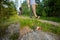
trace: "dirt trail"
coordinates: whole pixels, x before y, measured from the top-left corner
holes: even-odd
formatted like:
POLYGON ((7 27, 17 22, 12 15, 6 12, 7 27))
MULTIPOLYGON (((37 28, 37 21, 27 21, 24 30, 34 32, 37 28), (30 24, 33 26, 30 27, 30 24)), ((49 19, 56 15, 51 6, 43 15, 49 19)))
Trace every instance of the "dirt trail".
MULTIPOLYGON (((46 20, 39 19, 37 20, 44 23, 48 23, 51 24, 55 26, 60 26, 60 23, 55 22, 46 20)), ((32 18, 23 16, 19 16, 22 18, 27 19, 34 19, 32 18)))
POLYGON ((60 23, 55 22, 46 20, 40 20, 42 19, 38 20, 39 21, 51 24, 55 26, 59 26, 60 24, 60 23))

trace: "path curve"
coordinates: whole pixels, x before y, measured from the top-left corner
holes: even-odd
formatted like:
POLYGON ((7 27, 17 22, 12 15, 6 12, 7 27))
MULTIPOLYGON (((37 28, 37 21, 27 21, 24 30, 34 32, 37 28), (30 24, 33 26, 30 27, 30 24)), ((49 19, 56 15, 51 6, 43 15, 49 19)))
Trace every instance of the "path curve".
MULTIPOLYGON (((46 20, 39 19, 37 20, 44 23, 48 23, 51 24, 55 26, 60 26, 60 23, 55 22, 46 20)), ((22 16, 19 17, 26 19, 32 19, 30 17, 22 16)))
POLYGON ((60 24, 60 23, 55 22, 46 20, 40 20, 42 19, 38 20, 39 21, 51 24, 55 26, 59 26, 60 24))

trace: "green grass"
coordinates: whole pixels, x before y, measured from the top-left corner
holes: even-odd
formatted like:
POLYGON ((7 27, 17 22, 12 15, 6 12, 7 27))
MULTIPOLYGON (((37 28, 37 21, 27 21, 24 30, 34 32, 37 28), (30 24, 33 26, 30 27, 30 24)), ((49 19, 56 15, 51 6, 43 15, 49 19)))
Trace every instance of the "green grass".
POLYGON ((34 27, 39 26, 41 27, 43 31, 52 32, 52 33, 59 34, 60 36, 60 26, 55 26, 51 24, 45 23, 41 23, 43 22, 38 21, 38 19, 30 18, 32 19, 28 18, 23 19, 25 18, 20 18, 20 21, 19 21, 21 25, 21 27, 29 26, 30 28, 34 29, 34 27))
POLYGON ((17 40, 19 36, 19 34, 18 33, 14 33, 14 34, 10 36, 10 40, 17 40))
MULTIPOLYGON (((5 32, 5 31, 8 27, 10 24, 18 22, 18 17, 14 16, 11 17, 3 22, 4 23, 0 23, 0 37, 4 36, 5 32)), ((1 19, 1 21, 2 21, 2 20, 1 19)))
POLYGON ((39 26, 41 27, 43 31, 50 32, 60 35, 60 26, 55 26, 51 24, 45 23, 41 23, 43 22, 38 21, 38 19, 26 17, 27 18, 23 18, 17 15, 15 16, 10 17, 10 19, 9 19, 5 22, 2 24, 0 24, 0 34, 4 35, 3 34, 5 33, 3 33, 7 28, 10 24, 14 23, 18 23, 16 22, 20 23, 20 28, 22 28, 26 26, 28 26, 32 29, 34 30, 34 27, 39 26))
POLYGON ((59 22, 60 24, 60 18, 54 17, 42 17, 41 15, 40 19, 49 20, 50 21, 59 22))

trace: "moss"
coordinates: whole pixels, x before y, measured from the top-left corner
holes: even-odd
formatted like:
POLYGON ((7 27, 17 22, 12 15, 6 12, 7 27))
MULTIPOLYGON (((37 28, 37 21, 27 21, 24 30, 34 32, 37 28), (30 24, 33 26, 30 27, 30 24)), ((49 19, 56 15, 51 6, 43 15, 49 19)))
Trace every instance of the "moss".
POLYGON ((10 36, 10 40, 17 40, 19 36, 19 34, 18 33, 14 33, 14 34, 10 36))

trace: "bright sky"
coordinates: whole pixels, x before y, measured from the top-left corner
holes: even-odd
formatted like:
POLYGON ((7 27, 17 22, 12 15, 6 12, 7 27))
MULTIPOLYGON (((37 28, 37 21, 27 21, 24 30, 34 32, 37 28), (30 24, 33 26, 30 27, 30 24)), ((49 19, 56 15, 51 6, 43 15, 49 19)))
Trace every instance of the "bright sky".
POLYGON ((18 11, 20 6, 21 6, 21 2, 22 4, 24 0, 19 0, 18 3, 18 8, 17 6, 18 11))
POLYGON ((13 0, 12 1, 17 3, 15 3, 16 5, 18 11, 20 6, 21 6, 21 2, 22 4, 24 0, 13 0))

